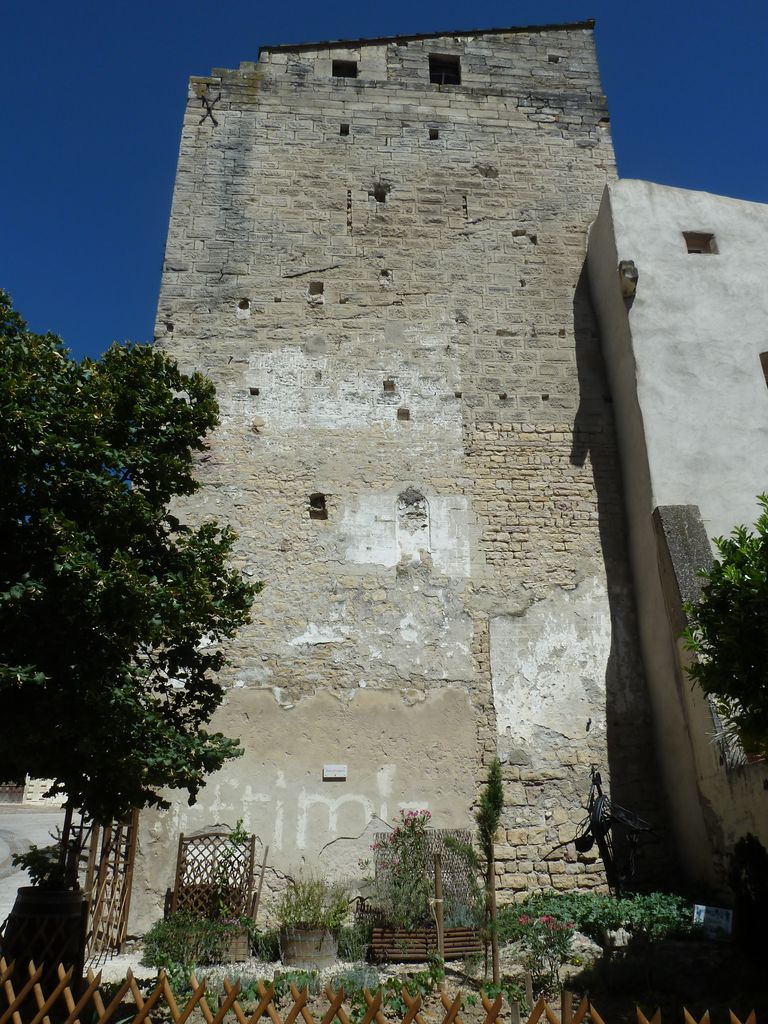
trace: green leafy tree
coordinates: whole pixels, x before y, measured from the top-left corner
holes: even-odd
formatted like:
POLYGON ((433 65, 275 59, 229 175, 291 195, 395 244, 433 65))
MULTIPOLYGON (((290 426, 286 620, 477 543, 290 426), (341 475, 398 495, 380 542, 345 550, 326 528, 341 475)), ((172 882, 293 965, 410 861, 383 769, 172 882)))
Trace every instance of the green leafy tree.
POLYGON ((688 669, 690 676, 715 703, 720 715, 736 732, 745 750, 754 754, 768 754, 768 586, 768 494, 757 498, 762 509, 753 530, 745 526, 737 526, 728 538, 715 538, 718 555, 711 567, 702 574, 704 581, 700 601, 686 607, 689 623, 684 635, 687 648, 697 656, 688 669))
POLYGON ((490 764, 488 779, 486 785, 481 793, 476 817, 480 845, 485 865, 486 901, 486 909, 491 939, 493 983, 500 984, 500 965, 497 920, 495 858, 494 844, 504 805, 504 797, 501 767, 499 760, 495 757, 490 764))
POLYGON ((100 360, 73 361, 57 336, 30 333, 5 293, 0 292, 0 703, 3 737, 0 747, 0 779, 21 779, 25 776, 54 779, 54 791, 99 820, 107 821, 135 807, 165 805, 160 792, 165 787, 186 789, 192 802, 206 775, 241 752, 237 741, 204 729, 223 696, 214 674, 225 664, 222 643, 247 621, 255 591, 229 564, 234 533, 209 521, 195 529, 180 522, 169 510, 171 499, 195 493, 194 461, 218 415, 213 385, 200 374, 183 375, 170 358, 146 345, 113 345, 100 360))

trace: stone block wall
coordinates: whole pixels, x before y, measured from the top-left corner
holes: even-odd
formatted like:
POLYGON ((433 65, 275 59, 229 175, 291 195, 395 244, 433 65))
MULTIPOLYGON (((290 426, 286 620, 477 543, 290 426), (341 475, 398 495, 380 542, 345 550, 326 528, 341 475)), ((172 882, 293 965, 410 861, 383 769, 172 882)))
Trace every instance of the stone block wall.
POLYGON ((244 820, 268 846, 277 873, 303 860, 354 870, 374 831, 399 808, 429 806, 439 827, 467 826, 488 761, 497 751, 504 762, 507 802, 498 858, 503 899, 535 886, 595 886, 605 881, 599 865, 565 846, 582 817, 591 764, 599 764, 624 802, 653 818, 660 814, 627 569, 611 409, 583 273, 586 231, 615 167, 589 25, 263 49, 259 61, 190 81, 158 312, 156 340, 188 370, 202 370, 217 386, 223 421, 198 467, 203 488, 185 507, 189 517, 225 519, 239 532, 238 562, 250 576, 266 581, 250 624, 231 645, 227 700, 218 721, 241 736, 247 755, 212 779, 195 809, 176 805, 168 816, 146 816, 141 851, 153 896, 137 904, 137 920, 145 923, 170 877, 176 836, 210 822, 244 820), (429 55, 459 57, 461 85, 430 84, 429 55), (347 764, 345 783, 323 782, 325 762, 347 764), (333 77, 333 61, 357 62, 358 78, 333 77))

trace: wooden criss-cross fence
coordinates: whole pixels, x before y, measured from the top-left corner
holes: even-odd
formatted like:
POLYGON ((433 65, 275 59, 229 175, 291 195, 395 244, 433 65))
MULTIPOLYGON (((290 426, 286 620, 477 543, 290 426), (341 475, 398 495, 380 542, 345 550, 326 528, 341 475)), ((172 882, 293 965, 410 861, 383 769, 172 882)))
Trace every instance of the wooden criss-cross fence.
MULTIPOLYGON (((90 969, 81 984, 73 984, 72 971, 58 965, 58 981, 43 989, 44 969, 29 962, 27 981, 14 987, 14 967, 0 957, 0 1024, 51 1024, 51 1020, 65 1024, 105 1024, 113 1020, 126 1024, 151 1024, 152 1014, 179 1024, 201 1018, 207 1024, 257 1024, 263 1018, 268 1018, 269 1024, 294 1024, 300 1015, 304 1024, 351 1024, 350 1014, 344 1005, 345 989, 324 988, 322 999, 327 1005, 317 1020, 311 1015, 309 990, 290 985, 291 1005, 281 1016, 275 1004, 275 984, 257 983, 258 1000, 254 1009, 245 1010, 239 999, 241 989, 239 981, 231 982, 225 977, 223 998, 208 999, 206 979, 199 982, 193 973, 190 978, 191 992, 183 1005, 179 1005, 165 973, 161 971, 153 989, 143 994, 130 969, 123 984, 106 998, 101 990, 101 974, 90 969)), ((542 997, 537 1001, 524 1024, 606 1024, 600 1014, 585 996, 574 1010, 572 994, 564 991, 560 1017, 542 997)), ((460 1015, 463 999, 461 991, 452 998, 440 992, 443 1014, 439 1022, 422 1014, 423 1001, 420 995, 411 996, 404 987, 401 992, 406 1009, 400 1024, 464 1024, 460 1015)), ((505 1006, 501 994, 492 1000, 480 992, 484 1024, 522 1024, 517 1003, 505 1006)), ((392 1024, 385 1018, 382 992, 363 989, 366 1009, 358 1024, 392 1024)), ((661 1024, 661 1013, 657 1010, 650 1020, 637 1008, 637 1024, 661 1024)), ((684 1009, 684 1024, 711 1024, 708 1011, 699 1021, 684 1009)), ((743 1024, 757 1024, 753 1010, 743 1024)), ((730 1011, 730 1024, 741 1024, 739 1018, 730 1011)))

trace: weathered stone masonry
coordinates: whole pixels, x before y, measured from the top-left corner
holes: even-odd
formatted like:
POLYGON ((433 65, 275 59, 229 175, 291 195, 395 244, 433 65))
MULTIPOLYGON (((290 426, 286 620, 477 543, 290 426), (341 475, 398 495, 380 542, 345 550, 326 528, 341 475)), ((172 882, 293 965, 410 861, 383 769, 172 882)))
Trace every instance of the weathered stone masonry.
POLYGON ((534 885, 601 885, 601 866, 566 849, 544 858, 579 822, 592 763, 611 769, 615 795, 654 817, 652 753, 627 572, 611 413, 583 272, 586 231, 615 167, 589 24, 263 49, 258 62, 192 79, 184 124, 157 321, 158 342, 187 368, 205 371, 217 385, 223 421, 198 467, 203 488, 188 505, 187 515, 228 520, 238 532, 240 566, 266 583, 251 624, 232 645, 227 700, 217 723, 241 735, 247 754, 210 782, 198 806, 147 819, 142 844, 147 879, 158 895, 169 882, 176 833, 244 816, 282 870, 307 857, 350 871, 375 830, 401 806, 430 806, 437 826, 465 826, 488 759, 499 750, 507 780, 506 838, 499 846, 500 885, 511 895, 534 885), (461 85, 431 84, 429 54, 460 58, 461 85), (347 764, 345 783, 322 782, 324 763, 347 764), (334 77, 333 61, 357 62, 357 78, 334 77))

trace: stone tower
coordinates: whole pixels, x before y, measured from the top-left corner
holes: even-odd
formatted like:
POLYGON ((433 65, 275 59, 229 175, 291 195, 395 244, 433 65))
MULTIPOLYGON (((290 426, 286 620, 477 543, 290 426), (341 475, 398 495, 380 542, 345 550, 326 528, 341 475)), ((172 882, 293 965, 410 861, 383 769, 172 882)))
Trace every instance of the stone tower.
POLYGON ((185 514, 229 521, 239 534, 239 565, 265 584, 251 622, 233 645, 218 727, 242 739, 246 755, 211 780, 197 806, 147 820, 143 845, 148 879, 159 894, 169 882, 176 836, 211 822, 245 821, 270 848, 270 862, 283 870, 306 858, 349 873, 377 830, 401 808, 430 807, 436 826, 466 826, 489 759, 498 751, 506 780, 505 836, 499 847, 500 885, 510 895, 533 885, 592 886, 605 882, 600 861, 563 846, 582 817, 591 764, 600 765, 617 799, 653 819, 653 758, 623 537, 623 517, 610 405, 583 272, 586 236, 606 182, 616 176, 607 114, 589 23, 263 47, 256 62, 191 80, 158 308, 157 341, 188 370, 203 370, 217 385, 222 422, 198 468, 203 486, 185 514))

